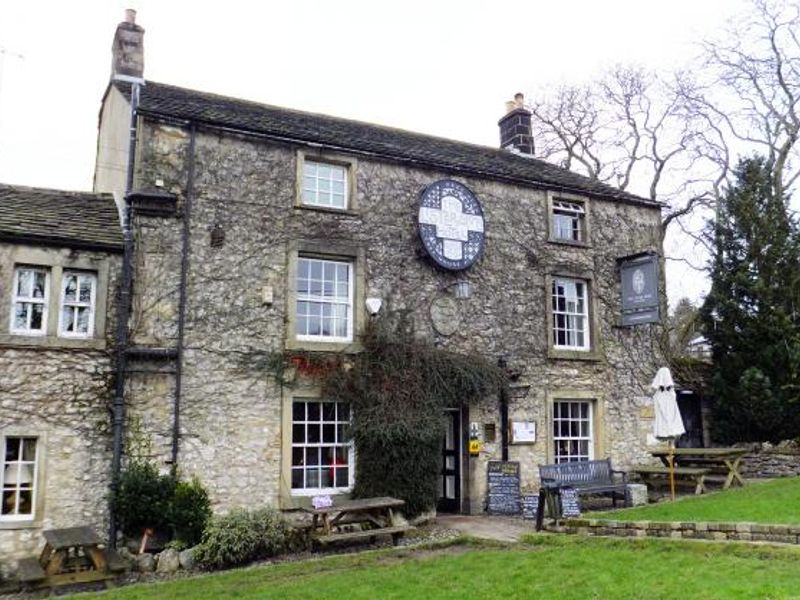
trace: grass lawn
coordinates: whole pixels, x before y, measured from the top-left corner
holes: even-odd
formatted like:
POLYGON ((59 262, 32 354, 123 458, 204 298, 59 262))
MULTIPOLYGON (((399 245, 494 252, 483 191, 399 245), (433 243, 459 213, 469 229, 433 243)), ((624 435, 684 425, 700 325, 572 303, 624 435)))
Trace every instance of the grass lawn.
POLYGON ((700 496, 685 497, 673 502, 666 501, 651 505, 616 511, 596 513, 587 516, 599 518, 622 520, 748 522, 775 524, 800 524, 800 476, 753 483, 749 482, 745 488, 740 487, 700 496))
POLYGON ((222 598, 255 599, 356 599, 519 598, 545 597, 549 599, 580 598, 647 599, 712 599, 797 598, 800 588, 800 549, 666 540, 620 540, 532 534, 524 544, 501 546, 470 542, 443 548, 386 550, 250 568, 156 584, 131 586, 84 598, 113 599, 187 599, 200 600, 222 598))

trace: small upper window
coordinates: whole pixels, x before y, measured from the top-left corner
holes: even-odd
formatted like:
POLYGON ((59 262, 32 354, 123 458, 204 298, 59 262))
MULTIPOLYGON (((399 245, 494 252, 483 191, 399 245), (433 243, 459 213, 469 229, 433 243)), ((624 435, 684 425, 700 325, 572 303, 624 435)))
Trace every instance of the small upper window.
POLYGON ((11 333, 34 335, 44 335, 47 327, 47 309, 49 294, 49 271, 45 269, 26 267, 16 267, 14 275, 11 321, 11 333))
POLYGON ((59 324, 59 335, 65 337, 91 337, 93 333, 97 280, 96 275, 92 273, 65 271, 62 280, 60 317, 59 324))
POLYGON ((298 340, 346 342, 353 341, 353 264, 348 262, 302 257, 297 259, 296 288, 296 334, 298 340))
POLYGON ((0 437, 3 453, 0 457, 0 490, 2 490, 2 502, 0 506, 0 520, 23 520, 33 518, 34 514, 37 473, 37 438, 31 437, 8 436, 4 438, 0 437))
POLYGON ((585 241, 584 225, 585 215, 585 210, 582 203, 559 200, 553 200, 553 206, 552 225, 553 239, 561 241, 577 242, 581 242, 585 241))
POLYGON ((552 283, 553 343, 554 348, 561 349, 588 351, 590 347, 590 335, 588 305, 587 282, 582 280, 562 278, 554 278, 552 283))
POLYGON ((347 189, 347 166, 305 160, 303 166, 303 177, 302 204, 311 206, 346 210, 348 206, 347 189))

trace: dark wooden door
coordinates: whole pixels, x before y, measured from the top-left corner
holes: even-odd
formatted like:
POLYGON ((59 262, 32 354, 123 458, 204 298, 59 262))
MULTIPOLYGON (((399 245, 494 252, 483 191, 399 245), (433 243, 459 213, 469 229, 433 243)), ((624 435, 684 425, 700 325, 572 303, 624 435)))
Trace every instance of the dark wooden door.
POLYGON ((440 476, 440 497, 437 506, 437 511, 456 513, 460 512, 461 498, 461 442, 462 434, 460 410, 456 409, 450 409, 445 412, 445 429, 442 444, 442 466, 440 476))

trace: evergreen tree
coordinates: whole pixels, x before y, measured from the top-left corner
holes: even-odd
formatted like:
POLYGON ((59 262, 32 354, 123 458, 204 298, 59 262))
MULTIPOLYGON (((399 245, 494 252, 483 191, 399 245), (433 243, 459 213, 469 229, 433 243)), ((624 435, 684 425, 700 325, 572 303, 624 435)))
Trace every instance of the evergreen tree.
POLYGON ((701 310, 704 329, 713 352, 714 438, 722 442, 778 440, 798 437, 800 433, 800 321, 796 312, 800 307, 798 292, 800 253, 798 249, 798 230, 788 211, 788 199, 775 196, 771 182, 771 169, 762 157, 741 160, 735 172, 736 181, 720 202, 716 222, 709 225, 707 233, 715 248, 710 267, 712 288, 701 310))

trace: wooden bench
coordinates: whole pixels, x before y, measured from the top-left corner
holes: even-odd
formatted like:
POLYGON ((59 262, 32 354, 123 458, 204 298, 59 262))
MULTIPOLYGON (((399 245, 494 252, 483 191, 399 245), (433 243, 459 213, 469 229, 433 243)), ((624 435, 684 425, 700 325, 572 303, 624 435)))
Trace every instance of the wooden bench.
MULTIPOLYGON (((699 495, 705 492, 705 479, 709 472, 709 468, 679 467, 673 469, 676 485, 686 484, 695 485, 695 494, 699 495)), ((646 467, 637 467, 635 471, 650 488, 655 483, 661 483, 669 480, 670 468, 663 466, 650 466, 646 467)))
POLYGON ((604 459, 543 465, 539 466, 541 484, 547 491, 547 500, 551 515, 556 516, 561 514, 560 506, 556 506, 555 498, 556 492, 562 488, 574 488, 579 495, 611 495, 614 507, 619 494, 627 506, 627 476, 625 472, 613 469, 609 458, 604 459))

